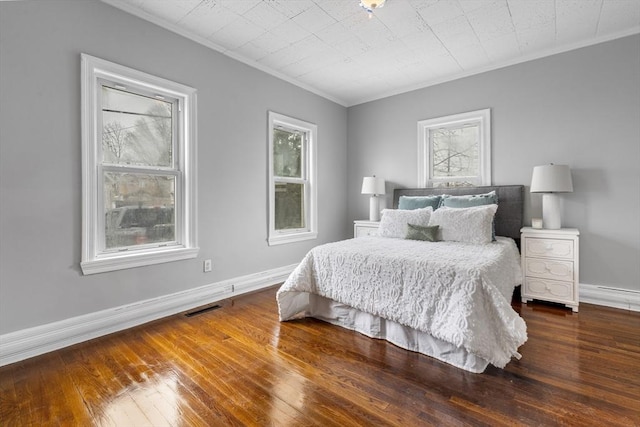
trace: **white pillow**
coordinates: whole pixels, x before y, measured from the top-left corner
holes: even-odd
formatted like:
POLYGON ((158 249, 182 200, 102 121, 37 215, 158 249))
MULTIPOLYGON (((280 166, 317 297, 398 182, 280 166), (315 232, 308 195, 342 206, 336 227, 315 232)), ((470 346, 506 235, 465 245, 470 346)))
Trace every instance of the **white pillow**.
POLYGON ((492 242, 493 219, 498 207, 499 206, 495 204, 466 208, 453 208, 441 207, 432 213, 429 223, 430 226, 436 225, 440 226, 441 240, 483 244, 492 242))
POLYGON ((433 211, 431 207, 428 207, 419 209, 407 210, 383 209, 382 212, 382 216, 378 234, 383 237, 405 238, 407 231, 407 224, 410 223, 415 225, 426 226, 429 224, 430 217, 433 211))

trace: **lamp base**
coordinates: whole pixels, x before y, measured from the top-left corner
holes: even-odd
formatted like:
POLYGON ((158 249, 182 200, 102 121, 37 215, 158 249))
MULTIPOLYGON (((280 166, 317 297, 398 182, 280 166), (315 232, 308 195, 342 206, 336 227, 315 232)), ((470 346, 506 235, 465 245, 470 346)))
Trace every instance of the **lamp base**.
POLYGON ((379 199, 376 195, 372 195, 370 198, 370 208, 369 217, 370 221, 380 221, 379 199))
POLYGON ((544 193, 542 201, 543 205, 543 227, 546 229, 561 229, 561 199, 557 194, 553 193, 544 193))

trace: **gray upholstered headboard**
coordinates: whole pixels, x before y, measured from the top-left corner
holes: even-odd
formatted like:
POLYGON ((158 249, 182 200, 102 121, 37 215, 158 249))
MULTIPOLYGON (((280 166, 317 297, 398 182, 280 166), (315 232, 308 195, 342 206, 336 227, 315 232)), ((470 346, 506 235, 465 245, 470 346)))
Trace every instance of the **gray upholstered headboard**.
POLYGON ((510 237, 519 243, 520 237, 520 230, 523 224, 524 190, 524 185, 507 185, 505 186, 456 187, 438 188, 398 189, 394 189, 393 205, 397 209, 400 196, 440 195, 443 194, 456 195, 477 194, 486 193, 495 189, 498 197, 498 209, 495 216, 495 227, 496 235, 510 237))

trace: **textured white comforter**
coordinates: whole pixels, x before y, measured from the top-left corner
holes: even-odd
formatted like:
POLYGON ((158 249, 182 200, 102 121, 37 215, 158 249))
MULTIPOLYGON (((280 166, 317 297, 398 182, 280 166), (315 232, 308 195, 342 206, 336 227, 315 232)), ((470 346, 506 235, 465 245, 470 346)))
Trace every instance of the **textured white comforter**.
POLYGON ((498 237, 496 242, 484 245, 449 242, 428 242, 378 237, 363 237, 318 246, 310 251, 278 291, 277 298, 281 321, 308 316, 309 294, 316 294, 432 335, 437 338, 463 348, 500 368, 504 367, 512 357, 521 358, 517 350, 527 339, 525 322, 512 308, 510 303, 514 287, 522 282, 518 251, 512 239, 498 237))

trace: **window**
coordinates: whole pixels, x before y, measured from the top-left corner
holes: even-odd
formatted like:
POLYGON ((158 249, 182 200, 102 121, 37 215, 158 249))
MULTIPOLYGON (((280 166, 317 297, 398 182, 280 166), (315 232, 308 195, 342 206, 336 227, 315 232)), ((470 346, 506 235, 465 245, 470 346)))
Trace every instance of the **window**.
POLYGON ((418 122, 418 187, 443 187, 485 185, 491 185, 490 120, 490 109, 476 111, 433 119, 425 120, 418 122))
POLYGON ((316 125, 269 111, 268 117, 269 125, 269 232, 268 239, 269 245, 274 245, 316 238, 317 234, 316 180, 315 151, 317 132, 316 125))
POLYGON ((84 275, 197 257, 195 194, 196 177, 195 168, 196 91, 191 88, 87 55, 82 54, 83 244, 81 265, 84 275))

